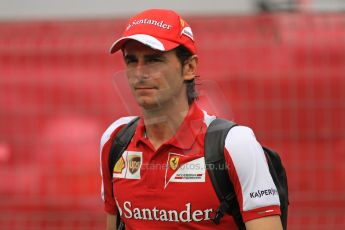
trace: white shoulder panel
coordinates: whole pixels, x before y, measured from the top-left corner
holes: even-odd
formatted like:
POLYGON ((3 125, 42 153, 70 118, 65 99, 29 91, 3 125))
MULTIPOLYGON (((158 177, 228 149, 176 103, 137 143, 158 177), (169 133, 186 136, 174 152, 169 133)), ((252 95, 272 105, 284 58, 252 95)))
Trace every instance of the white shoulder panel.
POLYGON ((111 135, 114 131, 114 130, 120 126, 128 123, 137 116, 129 116, 127 117, 123 117, 117 120, 110 125, 103 134, 101 139, 100 148, 101 152, 102 150, 102 149, 104 145, 109 139, 111 135))
POLYGON ((265 156, 262 148, 256 139, 254 133, 250 128, 243 126, 236 126, 230 130, 227 136, 225 146, 232 160, 240 183, 243 200, 243 211, 253 210, 252 209, 274 205, 279 205, 279 197, 277 193, 276 187, 270 174, 265 156))
MULTIPOLYGON (((102 150, 104 145, 110 138, 115 129, 122 125, 129 123, 131 120, 135 118, 135 116, 130 116, 126 117, 123 117, 117 120, 110 125, 103 134, 101 138, 100 147, 100 173, 103 178, 102 169, 102 150)), ((104 202, 104 185, 103 180, 102 178, 101 193, 102 199, 104 202)))

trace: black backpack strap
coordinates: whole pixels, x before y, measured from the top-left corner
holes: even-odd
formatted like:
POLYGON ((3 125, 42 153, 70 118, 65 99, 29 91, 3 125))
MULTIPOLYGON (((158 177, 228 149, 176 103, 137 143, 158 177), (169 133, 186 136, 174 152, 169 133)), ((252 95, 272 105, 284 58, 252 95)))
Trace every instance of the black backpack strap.
POLYGON ((130 121, 127 125, 120 130, 118 134, 114 137, 109 154, 109 166, 110 174, 112 177, 113 173, 113 169, 116 163, 120 158, 128 146, 135 132, 137 124, 139 117, 136 117, 130 121))
POLYGON ((206 167, 212 183, 216 193, 220 201, 220 205, 213 220, 217 224, 219 224, 220 220, 226 212, 232 215, 239 229, 245 229, 245 226, 242 217, 234 188, 228 174, 227 165, 225 161, 224 152, 225 140, 228 133, 230 129, 238 124, 226 120, 220 119, 214 119, 211 123, 207 129, 204 146, 205 146, 205 157, 206 167))
MULTIPOLYGON (((130 121, 127 125, 120 130, 118 134, 114 137, 109 154, 109 160, 108 158, 109 164, 110 175, 112 178, 113 174, 113 169, 116 163, 120 158, 122 154, 127 148, 135 132, 139 118, 140 117, 136 117, 130 121)), ((120 215, 117 215, 116 218, 117 229, 120 230, 124 230, 125 228, 124 223, 121 219, 120 215)), ((114 196, 113 192, 112 195, 114 196)))
POLYGON ((266 156, 267 162, 269 166, 269 170, 275 185, 277 189, 279 194, 280 204, 281 216, 280 216, 283 227, 284 230, 288 229, 287 228, 288 210, 289 201, 288 196, 288 184, 286 171, 283 165, 280 157, 278 153, 271 149, 263 146, 263 149, 266 156))

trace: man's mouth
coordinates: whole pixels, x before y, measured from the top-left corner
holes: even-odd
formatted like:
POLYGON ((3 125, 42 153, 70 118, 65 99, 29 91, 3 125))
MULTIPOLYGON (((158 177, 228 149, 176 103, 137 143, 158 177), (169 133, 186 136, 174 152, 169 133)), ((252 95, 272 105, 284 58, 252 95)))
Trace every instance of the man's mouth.
POLYGON ((148 90, 157 89, 157 87, 151 86, 137 86, 133 88, 136 90, 148 90))

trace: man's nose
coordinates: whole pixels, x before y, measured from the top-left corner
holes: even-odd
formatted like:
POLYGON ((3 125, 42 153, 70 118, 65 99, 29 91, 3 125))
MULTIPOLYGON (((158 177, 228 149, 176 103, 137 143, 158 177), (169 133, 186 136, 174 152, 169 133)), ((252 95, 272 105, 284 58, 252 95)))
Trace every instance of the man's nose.
POLYGON ((133 74, 136 78, 141 79, 145 79, 149 77, 149 68, 147 64, 143 61, 138 61, 138 64, 134 67, 133 72, 133 74))

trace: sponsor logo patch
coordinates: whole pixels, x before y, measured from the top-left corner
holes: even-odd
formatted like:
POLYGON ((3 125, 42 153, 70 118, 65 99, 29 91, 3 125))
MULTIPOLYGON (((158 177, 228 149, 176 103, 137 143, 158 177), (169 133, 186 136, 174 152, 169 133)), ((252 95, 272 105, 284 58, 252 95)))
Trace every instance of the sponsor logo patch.
POLYGON ((113 172, 116 173, 122 173, 122 171, 125 167, 125 162, 122 156, 116 163, 113 169, 113 172))
POLYGON ((139 169, 141 165, 141 156, 133 155, 129 156, 128 157, 128 169, 131 174, 135 174, 139 169))
POLYGON ((211 216, 214 211, 212 208, 206 209, 195 209, 191 203, 186 203, 183 208, 177 209, 162 209, 156 206, 151 208, 145 207, 140 207, 136 206, 129 201, 124 201, 122 208, 120 207, 118 208, 122 210, 122 215, 121 216, 128 219, 132 219, 150 221, 175 222, 198 222, 206 220, 211 220, 211 216))
POLYGON ((185 174, 176 174, 175 178, 173 179, 178 180, 188 180, 201 179, 203 175, 204 174, 199 173, 201 174, 196 174, 189 173, 185 174))
POLYGON ((195 159, 191 159, 187 156, 173 153, 169 153, 168 161, 167 163, 168 167, 166 167, 165 182, 165 189, 170 182, 205 182, 205 174, 206 168, 205 164, 204 157, 202 157, 195 159))
POLYGON ((180 157, 178 156, 174 156, 170 158, 169 163, 170 167, 172 170, 176 170, 176 169, 178 166, 179 161, 180 157))
POLYGON ((277 189, 273 188, 269 188, 271 189, 261 190, 260 190, 253 192, 250 193, 250 198, 260 198, 264 196, 273 196, 278 195, 278 193, 277 189))
POLYGON ((142 177, 140 175, 142 163, 142 152, 129 151, 125 151, 122 156, 116 164, 114 168, 113 177, 114 178, 139 179, 142 177))
POLYGON ((126 30, 126 31, 130 29, 134 26, 142 24, 150 25, 158 27, 166 30, 170 30, 173 26, 169 24, 168 24, 164 21, 163 20, 159 21, 151 19, 145 18, 143 19, 138 19, 133 21, 129 24, 127 25, 126 30))

